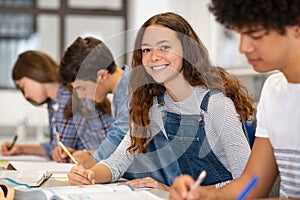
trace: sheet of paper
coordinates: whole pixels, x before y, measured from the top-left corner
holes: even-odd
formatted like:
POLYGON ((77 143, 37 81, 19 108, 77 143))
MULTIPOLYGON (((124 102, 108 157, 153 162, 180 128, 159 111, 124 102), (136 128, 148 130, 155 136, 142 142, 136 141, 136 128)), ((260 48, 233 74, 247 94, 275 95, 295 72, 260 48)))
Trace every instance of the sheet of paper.
POLYGON ((39 162, 21 161, 10 161, 9 163, 17 170, 38 170, 47 171, 52 173, 69 172, 74 165, 75 167, 75 164, 69 163, 58 163, 54 161, 39 162))

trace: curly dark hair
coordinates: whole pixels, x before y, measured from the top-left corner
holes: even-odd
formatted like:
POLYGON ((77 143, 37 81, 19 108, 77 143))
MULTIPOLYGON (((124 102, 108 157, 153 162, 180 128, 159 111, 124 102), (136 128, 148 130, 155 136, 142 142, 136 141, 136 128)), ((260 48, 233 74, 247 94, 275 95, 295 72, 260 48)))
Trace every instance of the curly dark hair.
POLYGON ((222 24, 226 27, 230 29, 236 28, 240 29, 244 27, 249 27, 257 25, 261 25, 265 28, 271 30, 269 29, 277 30, 281 35, 285 34, 285 26, 295 25, 299 24, 300 10, 300 0, 255 0, 257 1, 249 0, 231 0, 227 1, 223 0, 212 0, 209 5, 209 9, 215 16, 217 21, 222 24))

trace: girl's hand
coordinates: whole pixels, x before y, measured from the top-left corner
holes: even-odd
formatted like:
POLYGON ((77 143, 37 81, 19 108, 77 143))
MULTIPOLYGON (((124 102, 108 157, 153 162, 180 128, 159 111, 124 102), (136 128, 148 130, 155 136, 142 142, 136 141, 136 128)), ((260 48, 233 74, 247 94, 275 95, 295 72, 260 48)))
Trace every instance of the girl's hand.
POLYGON ((169 187, 166 185, 162 183, 161 183, 154 179, 150 177, 144 177, 146 178, 142 178, 136 179, 122 183, 121 184, 129 185, 135 188, 152 188, 161 189, 167 191, 169 191, 169 187))
POLYGON ((95 172, 91 170, 84 169, 80 166, 74 166, 68 174, 68 177, 70 185, 87 185, 94 184, 95 182, 95 172))

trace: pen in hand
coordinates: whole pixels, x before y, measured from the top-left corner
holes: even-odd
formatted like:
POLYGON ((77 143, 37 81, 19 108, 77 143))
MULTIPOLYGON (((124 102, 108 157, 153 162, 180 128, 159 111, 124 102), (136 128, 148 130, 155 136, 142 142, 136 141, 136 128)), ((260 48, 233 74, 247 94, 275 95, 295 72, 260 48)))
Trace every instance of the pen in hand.
POLYGON ((72 160, 76 165, 79 165, 77 161, 72 155, 68 149, 67 149, 63 143, 59 141, 58 143, 62 148, 65 152, 72 160))
POLYGON ((193 190, 197 188, 203 181, 205 178, 207 174, 205 170, 203 170, 198 177, 194 184, 191 188, 191 190, 193 190))
POLYGON ((10 151, 13 147, 15 144, 17 140, 18 136, 19 135, 15 134, 12 142, 8 148, 8 151, 10 151))

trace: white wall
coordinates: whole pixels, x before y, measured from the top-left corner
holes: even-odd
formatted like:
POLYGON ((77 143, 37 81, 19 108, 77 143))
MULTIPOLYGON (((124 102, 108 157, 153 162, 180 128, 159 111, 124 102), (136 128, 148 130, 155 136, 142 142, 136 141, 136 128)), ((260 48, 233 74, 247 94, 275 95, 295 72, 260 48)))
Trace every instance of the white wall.
MULTIPOLYGON (((48 125, 48 114, 45 105, 37 107, 32 105, 24 99, 23 94, 18 90, 0 90, 0 117, 0 127, 13 127, 18 126, 19 123, 26 118, 28 121, 28 126, 38 127, 39 131, 41 127, 42 129, 48 125)), ((0 128, 0 134, 9 134, 4 132, 0 128)))
MULTIPOLYGON (((191 25, 197 33, 201 40, 209 50, 212 49, 213 41, 215 41, 211 38, 212 32, 217 23, 213 19, 212 15, 208 12, 207 5, 210 0, 184 0, 186 1, 178 0, 162 0, 158 1, 140 0, 130 0, 129 3, 129 19, 128 30, 136 30, 149 18, 156 14, 169 11, 178 13, 184 17, 191 25)), ((128 40, 129 45, 129 49, 132 49, 134 41, 135 35, 130 33, 128 40)))

